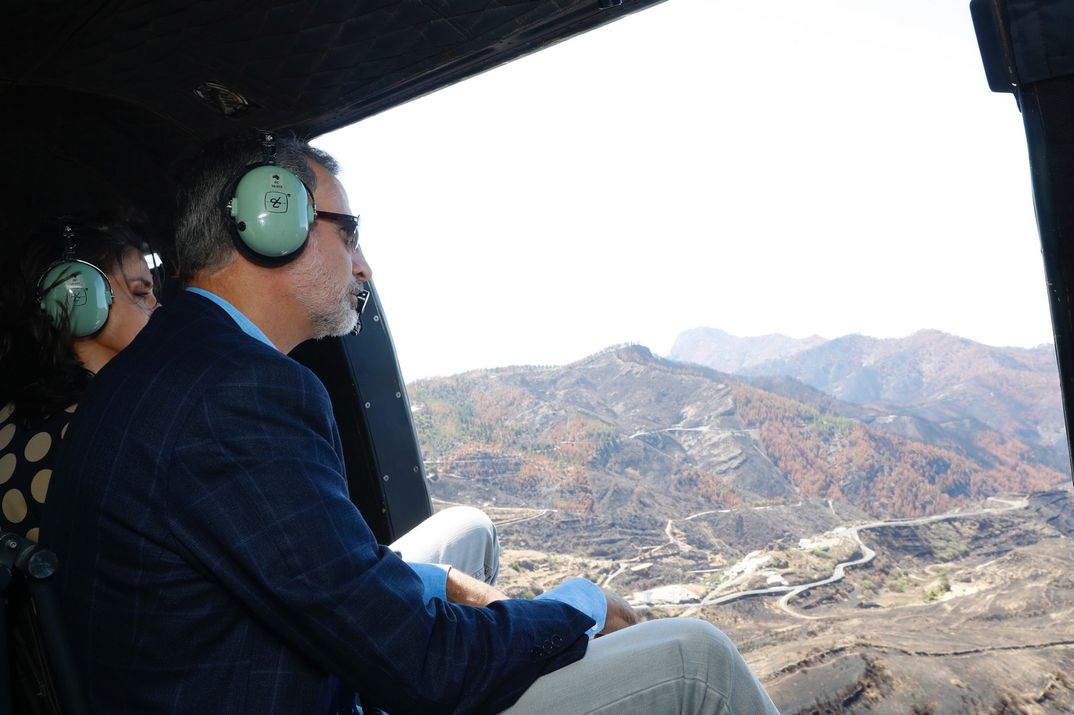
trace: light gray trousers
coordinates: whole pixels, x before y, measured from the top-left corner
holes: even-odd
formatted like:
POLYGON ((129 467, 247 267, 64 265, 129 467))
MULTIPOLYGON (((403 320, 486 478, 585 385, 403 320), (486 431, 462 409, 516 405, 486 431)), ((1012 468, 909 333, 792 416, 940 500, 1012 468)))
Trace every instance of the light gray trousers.
MULTIPOLYGON (((778 715, 777 710, 731 641, 713 625, 696 619, 670 618, 646 622, 591 641, 584 659, 539 678, 504 715, 580 715, 601 713, 605 715, 778 715)), ((493 585, 499 568, 499 546, 494 525, 484 512, 472 507, 453 507, 436 513, 389 546, 407 561, 446 564, 493 585)))
POLYGON ((389 548, 399 554, 404 561, 415 563, 428 563, 449 565, 489 584, 494 584, 499 571, 499 545, 494 524, 485 513, 478 509, 466 506, 458 506, 445 509, 426 519, 390 545, 389 548))
POLYGON ((590 641, 584 659, 539 678, 504 715, 581 715, 598 713, 607 715, 778 715, 776 708, 731 641, 711 623, 695 619, 668 618, 645 622, 590 641))

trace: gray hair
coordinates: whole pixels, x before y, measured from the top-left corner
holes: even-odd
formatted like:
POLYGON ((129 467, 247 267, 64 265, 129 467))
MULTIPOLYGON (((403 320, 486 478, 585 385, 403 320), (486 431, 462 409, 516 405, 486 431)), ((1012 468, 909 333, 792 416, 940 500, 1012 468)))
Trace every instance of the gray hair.
MULTIPOLYGON (((179 191, 175 230, 175 245, 179 276, 184 285, 199 273, 215 271, 231 263, 237 252, 234 241, 235 231, 234 223, 227 213, 226 207, 230 192, 248 168, 265 163, 264 132, 248 131, 219 139, 206 146, 199 161, 179 191)), ((292 136, 274 134, 275 164, 294 173, 313 191, 316 187, 316 177, 309 162, 316 162, 334 176, 340 172, 338 162, 328 153, 292 136)))

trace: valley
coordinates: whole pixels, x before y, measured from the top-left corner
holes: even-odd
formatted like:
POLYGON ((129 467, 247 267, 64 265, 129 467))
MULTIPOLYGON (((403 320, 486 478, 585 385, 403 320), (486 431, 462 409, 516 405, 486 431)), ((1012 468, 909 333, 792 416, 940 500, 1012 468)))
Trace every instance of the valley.
MULTIPOLYGON (((533 548, 540 521, 556 519, 551 510, 518 511, 488 507, 498 525, 504 547, 499 585, 512 596, 530 597, 570 576, 583 575, 625 594, 644 618, 683 616, 708 619, 732 637, 783 713, 1064 713, 1074 712, 1074 681, 1065 675, 1074 661, 1074 551, 1069 547, 1074 517, 1074 494, 1054 492, 1021 497, 1012 495, 949 514, 905 520, 850 521, 821 533, 800 537, 795 544, 780 540, 730 560, 691 544, 706 519, 736 517, 735 511, 685 516, 644 544, 622 541, 620 558, 597 558, 533 548)), ((767 509, 773 521, 796 507, 767 509)))
POLYGON ((619 345, 565 366, 500 368, 417 382, 409 387, 415 424, 425 453, 428 488, 438 508, 456 503, 480 506, 495 519, 503 545, 499 586, 514 597, 531 597, 571 576, 583 576, 624 595, 645 619, 679 616, 707 619, 730 635, 785 715, 848 713, 1007 715, 1058 715, 1074 708, 1074 572, 1074 501, 1054 358, 1047 349, 993 348, 931 330, 893 341, 851 336, 831 341, 773 336, 745 339, 702 329, 676 344, 695 364, 661 358, 639 345, 619 345))

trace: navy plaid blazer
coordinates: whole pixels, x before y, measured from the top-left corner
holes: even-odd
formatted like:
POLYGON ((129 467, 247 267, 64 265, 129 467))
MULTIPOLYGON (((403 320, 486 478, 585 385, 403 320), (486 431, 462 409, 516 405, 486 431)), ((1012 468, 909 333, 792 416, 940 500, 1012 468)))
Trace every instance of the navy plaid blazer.
POLYGON ((96 712, 224 713, 348 713, 356 700, 396 713, 494 713, 512 704, 537 677, 583 657, 592 620, 571 606, 553 601, 508 600, 481 609, 436 600, 423 605, 421 581, 409 567, 376 540, 348 497, 339 438, 326 390, 308 369, 244 333, 218 305, 186 291, 157 311, 137 339, 99 373, 76 412, 49 490, 41 541, 60 556, 59 591, 72 645, 96 712))

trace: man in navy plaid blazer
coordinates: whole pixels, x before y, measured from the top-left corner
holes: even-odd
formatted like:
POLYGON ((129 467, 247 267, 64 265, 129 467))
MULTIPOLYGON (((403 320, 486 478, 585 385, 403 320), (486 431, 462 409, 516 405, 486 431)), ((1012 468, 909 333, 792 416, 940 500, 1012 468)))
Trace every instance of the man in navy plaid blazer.
POLYGON ((733 646, 707 623, 687 622, 685 637, 656 622, 624 629, 637 619, 624 602, 579 579, 534 600, 515 600, 454 570, 430 575, 378 544, 347 494, 340 442, 327 393, 316 377, 285 354, 304 339, 348 333, 355 326, 358 289, 371 273, 357 245, 356 225, 332 158, 295 140, 242 137, 214 146, 182 198, 176 240, 184 291, 160 309, 132 344, 99 373, 75 414, 45 510, 41 541, 61 557, 60 594, 74 649, 94 710, 103 713, 346 713, 361 704, 395 713, 493 713, 514 705, 518 712, 582 712, 638 694, 617 712, 664 712, 667 700, 650 700, 673 684, 700 704, 689 712, 726 712, 775 712, 733 646), (255 235, 272 209, 300 210, 308 191, 314 205, 295 243, 276 256, 275 237, 255 235), (243 213, 242 168, 268 161, 273 165, 260 200, 274 208, 243 213), (581 660, 595 631, 613 633, 590 646, 597 657, 581 660))

